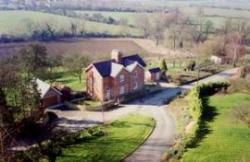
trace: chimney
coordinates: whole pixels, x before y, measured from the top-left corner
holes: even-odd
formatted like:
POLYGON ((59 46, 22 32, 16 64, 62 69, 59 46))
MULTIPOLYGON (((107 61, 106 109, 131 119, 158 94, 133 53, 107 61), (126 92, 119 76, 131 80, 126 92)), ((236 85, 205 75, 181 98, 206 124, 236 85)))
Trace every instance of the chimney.
POLYGON ((111 55, 111 59, 114 59, 116 63, 121 63, 122 54, 119 50, 115 49, 113 51, 112 49, 111 55))

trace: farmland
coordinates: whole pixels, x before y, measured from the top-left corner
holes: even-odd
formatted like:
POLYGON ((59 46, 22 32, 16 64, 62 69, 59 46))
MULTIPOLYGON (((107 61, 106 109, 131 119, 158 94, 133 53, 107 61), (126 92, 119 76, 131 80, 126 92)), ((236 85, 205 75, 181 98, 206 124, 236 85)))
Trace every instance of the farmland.
MULTIPOLYGON (((130 54, 139 53, 143 55, 148 55, 148 52, 136 44, 132 41, 128 39, 83 39, 75 40, 69 39, 71 40, 66 40, 51 42, 40 42, 42 46, 43 45, 46 46, 49 55, 62 55, 79 54, 88 56, 93 60, 97 60, 109 58, 110 54, 110 52, 114 49, 118 49, 124 53, 125 54, 130 54)), ((19 49, 29 44, 32 42, 26 42, 28 43, 18 43, 0 44, 0 56, 9 55, 18 52, 19 49)), ((33 42, 32 43, 36 43, 37 42, 33 42)))
MULTIPOLYGON (((249 20, 250 20, 250 11, 248 10, 242 10, 230 9, 220 8, 204 7, 204 20, 209 20, 213 22, 216 28, 220 28, 223 24, 223 23, 227 18, 231 18, 238 21, 249 20)), ((120 12, 100 11, 75 11, 77 14, 82 15, 86 14, 91 15, 98 13, 102 14, 105 17, 111 17, 116 20, 125 19, 127 19, 129 25, 132 25, 136 26, 137 16, 143 13, 131 12, 120 12)), ((198 7, 193 6, 189 6, 181 4, 176 4, 180 10, 181 11, 186 15, 191 17, 194 21, 197 17, 197 15, 198 7)), ((152 15, 152 13, 147 13, 148 16, 152 15)))
MULTIPOLYGON (((48 24, 52 26, 56 32, 64 32, 70 30, 71 23, 78 23, 78 30, 83 30, 87 33, 104 33, 111 36, 123 35, 128 34, 132 36, 141 36, 142 32, 140 29, 121 25, 116 25, 97 22, 85 20, 82 18, 75 18, 53 14, 41 12, 18 10, 14 11, 0 11, 0 34, 9 34, 17 36, 30 36, 32 28, 41 28, 48 24)), ((249 10, 238 10, 232 9, 216 8, 204 7, 204 16, 205 20, 209 20, 213 22, 215 27, 220 28, 226 18, 232 18, 236 20, 249 20, 250 12, 249 10)), ((105 17, 111 17, 118 21, 126 18, 128 25, 136 26, 137 16, 143 13, 131 12, 122 12, 100 11, 87 11, 75 10, 75 13, 80 16, 82 16, 86 14, 91 15, 98 13, 100 13, 105 17)), ((186 16, 189 15, 192 19, 196 20, 198 7, 192 6, 179 6, 180 11, 184 12, 186 16)), ((152 13, 147 13, 148 16, 152 15, 152 13)))
MULTIPOLYGON (((17 36, 27 35, 31 34, 30 32, 31 28, 39 26, 39 27, 44 26, 48 24, 54 27, 57 32, 61 32, 65 31, 70 30, 70 26, 72 22, 77 23, 79 26, 79 30, 83 30, 89 33, 103 33, 111 35, 122 35, 124 32, 122 26, 116 25, 111 25, 102 23, 87 21, 83 19, 73 18, 52 14, 40 12, 28 11, 18 10, 16 11, 0 11, 0 34, 9 34, 17 36)), ((126 32, 132 35, 137 36, 141 34, 140 30, 128 27, 127 26, 126 31, 126 32)))

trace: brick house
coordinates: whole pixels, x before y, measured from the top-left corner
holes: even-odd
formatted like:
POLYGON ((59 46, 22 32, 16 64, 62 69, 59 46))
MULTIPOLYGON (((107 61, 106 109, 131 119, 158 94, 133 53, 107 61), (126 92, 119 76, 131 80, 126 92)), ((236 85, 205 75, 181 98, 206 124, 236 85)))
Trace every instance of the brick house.
POLYGON ((147 70, 145 74, 146 80, 146 81, 155 82, 160 80, 161 78, 161 69, 158 67, 154 68, 152 68, 147 70))
POLYGON ((59 105, 62 103, 62 93, 58 90, 56 88, 52 87, 48 84, 39 79, 36 79, 36 81, 37 87, 40 93, 41 101, 42 108, 43 107, 45 108, 49 107, 59 105))
POLYGON ((109 60, 99 62, 95 62, 89 65, 86 69, 86 90, 88 95, 92 98, 97 99, 101 101, 116 100, 123 96, 132 92, 140 90, 144 87, 144 69, 146 65, 143 59, 137 54, 123 57, 121 52, 117 50, 113 50, 111 54, 111 59, 109 60))

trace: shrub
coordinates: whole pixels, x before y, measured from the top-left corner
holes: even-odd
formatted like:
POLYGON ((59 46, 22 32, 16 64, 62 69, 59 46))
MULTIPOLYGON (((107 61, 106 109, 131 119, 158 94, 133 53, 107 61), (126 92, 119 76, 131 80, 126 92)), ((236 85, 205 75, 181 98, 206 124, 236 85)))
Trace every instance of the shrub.
POLYGON ((162 59, 161 64, 161 69, 163 72, 167 72, 168 70, 167 64, 165 59, 162 59))
POLYGON ((197 63, 193 60, 192 60, 188 62, 186 66, 186 70, 193 71, 194 71, 196 64, 197 63))

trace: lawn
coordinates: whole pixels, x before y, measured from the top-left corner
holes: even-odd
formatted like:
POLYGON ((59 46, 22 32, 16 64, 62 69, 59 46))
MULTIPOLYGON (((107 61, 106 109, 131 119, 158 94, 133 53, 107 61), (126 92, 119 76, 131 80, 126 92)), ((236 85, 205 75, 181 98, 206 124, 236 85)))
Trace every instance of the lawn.
POLYGON ((214 96, 209 99, 209 106, 215 107, 217 115, 215 116, 214 121, 208 122, 208 126, 210 133, 204 137, 204 139, 199 143, 197 147, 188 149, 188 150, 184 155, 181 161, 184 162, 241 162, 245 162, 249 161, 250 157, 249 150, 250 152, 250 130, 247 126, 242 123, 238 122, 232 117, 232 113, 233 109, 241 105, 248 104, 250 108, 250 95, 242 94, 231 94, 229 95, 220 95, 214 96))
POLYGON ((122 161, 125 157, 136 149, 149 135, 153 129, 155 123, 151 118, 137 115, 130 115, 130 116, 123 118, 112 123, 102 127, 106 133, 104 136, 94 139, 81 142, 63 149, 63 155, 57 159, 58 162, 94 162, 92 161, 99 162, 117 162, 122 161))
MULTIPOLYGON (((123 34, 124 30, 123 26, 105 24, 96 22, 88 21, 82 19, 74 18, 52 14, 40 12, 30 11, 17 10, 15 11, 0 11, 0 34, 7 34, 18 35, 18 36, 26 34, 29 35, 30 33, 30 27, 39 25, 43 26, 47 23, 51 25, 57 32, 68 31, 70 30, 71 23, 73 22, 78 24, 78 29, 84 28, 85 32, 98 33, 103 33, 113 35, 119 35, 123 34)), ((143 33, 139 30, 134 28, 127 27, 129 28, 126 28, 127 33, 131 35, 137 36, 142 34, 143 33)))
POLYGON ((46 81, 49 83, 58 82, 69 87, 73 90, 78 91, 80 91, 85 89, 85 85, 86 81, 84 73, 82 75, 82 81, 80 82, 79 78, 76 76, 69 73, 67 73, 67 71, 65 69, 61 68, 54 68, 53 71, 52 75, 52 79, 46 81))

